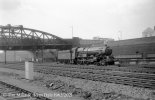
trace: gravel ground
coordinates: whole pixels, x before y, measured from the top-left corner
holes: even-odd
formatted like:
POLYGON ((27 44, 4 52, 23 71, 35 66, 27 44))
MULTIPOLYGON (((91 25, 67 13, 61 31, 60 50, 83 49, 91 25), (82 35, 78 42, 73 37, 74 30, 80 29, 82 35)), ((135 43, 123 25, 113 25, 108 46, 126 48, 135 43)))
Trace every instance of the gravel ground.
MULTIPOLYGON (((53 75, 48 75, 37 73, 35 73, 34 80, 28 82, 32 83, 31 84, 39 86, 44 87, 49 90, 58 92, 63 93, 71 93, 75 96, 81 97, 87 100, 155 100, 155 90, 150 90, 142 88, 138 88, 134 87, 121 85, 109 83, 97 82, 92 81, 88 80, 71 78, 69 77, 65 77, 53 75)), ((0 75, 4 75, 9 77, 23 81, 25 81, 23 71, 14 70, 2 68, 0 68, 0 75)))

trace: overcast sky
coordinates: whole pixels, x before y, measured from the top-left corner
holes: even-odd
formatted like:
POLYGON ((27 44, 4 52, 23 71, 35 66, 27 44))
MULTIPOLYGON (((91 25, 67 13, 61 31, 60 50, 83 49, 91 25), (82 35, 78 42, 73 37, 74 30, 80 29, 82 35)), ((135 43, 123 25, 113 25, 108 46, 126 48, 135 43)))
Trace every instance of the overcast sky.
POLYGON ((0 0, 0 25, 12 24, 13 25, 23 25, 24 27, 38 29, 58 36, 64 38, 72 38, 72 29, 71 27, 73 24, 74 36, 79 37, 85 39, 92 39, 92 37, 98 36, 106 38, 113 38, 117 40, 122 31, 122 39, 138 38, 142 36, 142 31, 148 27, 154 28, 152 27, 155 26, 155 0, 0 0))

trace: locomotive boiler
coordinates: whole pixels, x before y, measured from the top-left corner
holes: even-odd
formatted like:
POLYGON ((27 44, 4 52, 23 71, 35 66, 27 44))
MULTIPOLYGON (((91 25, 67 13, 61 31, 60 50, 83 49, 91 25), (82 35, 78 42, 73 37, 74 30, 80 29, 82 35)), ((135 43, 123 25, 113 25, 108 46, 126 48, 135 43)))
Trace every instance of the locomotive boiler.
POLYGON ((102 65, 113 65, 114 63, 114 57, 112 55, 112 49, 110 47, 106 46, 101 46, 103 47, 85 47, 87 48, 79 47, 73 48, 70 50, 68 50, 58 51, 58 61, 61 63, 66 63, 81 64, 85 64, 89 65, 87 64, 102 65))

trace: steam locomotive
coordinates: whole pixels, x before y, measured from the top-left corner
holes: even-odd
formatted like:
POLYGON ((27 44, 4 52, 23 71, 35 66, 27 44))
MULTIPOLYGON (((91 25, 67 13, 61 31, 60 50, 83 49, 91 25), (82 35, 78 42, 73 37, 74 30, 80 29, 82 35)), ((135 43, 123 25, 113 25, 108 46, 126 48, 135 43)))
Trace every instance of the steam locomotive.
POLYGON ((58 51, 58 60, 60 63, 64 63, 69 64, 67 63, 78 64, 85 64, 90 65, 88 64, 101 65, 113 65, 114 63, 114 58, 112 54, 112 49, 109 47, 105 45, 106 46, 98 47, 88 47, 84 48, 80 47, 73 48, 70 50, 68 50, 58 51))

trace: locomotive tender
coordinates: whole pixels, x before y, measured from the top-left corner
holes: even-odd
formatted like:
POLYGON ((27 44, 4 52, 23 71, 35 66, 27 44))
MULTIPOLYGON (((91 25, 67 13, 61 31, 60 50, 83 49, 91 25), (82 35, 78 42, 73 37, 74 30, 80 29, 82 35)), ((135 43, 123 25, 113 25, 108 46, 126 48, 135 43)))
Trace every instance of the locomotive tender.
POLYGON ((112 55, 112 49, 106 45, 105 46, 99 47, 85 47, 87 48, 79 47, 73 48, 70 50, 68 50, 58 51, 58 61, 61 63, 65 63, 69 64, 67 63, 78 64, 85 64, 89 65, 87 64, 102 65, 113 65, 114 63, 114 57, 112 55))

